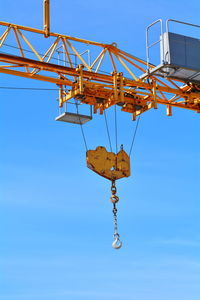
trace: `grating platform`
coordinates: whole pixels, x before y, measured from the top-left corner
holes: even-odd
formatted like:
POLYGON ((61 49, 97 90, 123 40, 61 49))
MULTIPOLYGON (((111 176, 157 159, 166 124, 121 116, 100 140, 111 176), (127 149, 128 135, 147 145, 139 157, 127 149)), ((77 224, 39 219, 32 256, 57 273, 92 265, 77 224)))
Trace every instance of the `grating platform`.
POLYGON ((76 113, 75 113, 66 112, 62 114, 55 118, 56 121, 60 121, 65 122, 76 124, 83 124, 91 120, 92 120, 92 116, 78 114, 76 113))
POLYGON ((147 72, 140 77, 141 79, 145 79, 152 75, 154 75, 180 80, 184 82, 191 82, 200 85, 200 39, 175 33, 173 32, 169 32, 169 22, 177 23, 191 27, 191 32, 193 34, 192 27, 200 28, 200 26, 171 19, 166 21, 166 32, 163 32, 163 24, 161 18, 148 26, 146 32, 146 40, 147 62, 147 72), (154 67, 150 67, 149 60, 150 62, 150 48, 154 47, 156 44, 160 44, 160 64, 154 67), (150 28, 160 22, 160 39, 150 45, 149 41, 149 32, 150 28))
POLYGON ((200 71, 198 70, 196 70, 178 66, 179 65, 167 64, 161 64, 151 69, 150 68, 149 72, 144 73, 140 78, 143 79, 147 78, 150 75, 155 75, 163 77, 169 77, 169 78, 181 80, 187 82, 192 82, 198 84, 200 84, 200 71))

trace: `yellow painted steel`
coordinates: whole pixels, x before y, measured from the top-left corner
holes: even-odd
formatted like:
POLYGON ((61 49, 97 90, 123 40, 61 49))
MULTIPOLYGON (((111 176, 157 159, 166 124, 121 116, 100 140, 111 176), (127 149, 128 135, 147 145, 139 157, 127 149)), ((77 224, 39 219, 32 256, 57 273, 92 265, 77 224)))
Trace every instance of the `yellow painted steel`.
POLYGON ((106 178, 110 180, 116 180, 125 177, 129 177, 130 175, 130 159, 126 152, 122 149, 116 154, 112 152, 108 152, 105 147, 100 146, 93 150, 88 150, 86 153, 87 165, 91 170, 95 172, 101 176, 106 178))
MULTIPOLYGON (((43 0, 44 6, 44 23, 43 30, 18 25, 5 22, 0 22, 0 51, 5 45, 11 34, 16 46, 10 46, 19 49, 18 55, 14 55, 6 53, 5 48, 0 53, 0 73, 8 74, 53 83, 57 85, 59 94, 59 106, 62 107, 64 103, 74 98, 83 104, 91 105, 93 108, 93 112, 103 114, 103 111, 116 104, 120 106, 122 111, 132 114, 132 120, 136 120, 139 115, 153 108, 157 109, 159 104, 166 106, 166 112, 167 116, 172 116, 172 107, 177 107, 192 110, 200 114, 200 85, 170 78, 162 78, 161 76, 149 75, 146 71, 147 62, 117 48, 115 43, 107 44, 50 32, 50 0, 43 0), (92 54, 93 62, 88 61, 81 55, 87 51, 80 50, 89 45, 95 51, 92 54), (60 47, 64 58, 63 65, 61 65, 59 59, 55 63, 55 55, 60 47), (41 54, 40 44, 39 39, 44 37, 48 39, 47 45, 41 54), (31 38, 35 34, 38 39, 37 47, 34 47, 31 38), (109 73, 105 73, 104 66, 104 62, 107 69, 110 64, 109 73), (73 63, 73 58, 76 58, 77 62, 73 63)), ((105 147, 100 146, 93 150, 86 151, 87 166, 92 170, 101 176, 107 178, 113 182, 118 179, 130 176, 130 158, 122 148, 117 154, 107 151, 105 147)), ((115 195, 116 189, 113 189, 113 201, 119 198, 115 195)), ((155 67, 148 63, 149 68, 155 67)))
POLYGON ((0 22, 0 28, 5 28, 0 38, 0 47, 3 47, 9 35, 13 32, 19 52, 19 56, 2 53, 0 53, 0 73, 10 74, 27 78, 46 81, 57 84, 62 91, 59 100, 60 105, 74 97, 82 103, 88 104, 93 106, 94 113, 98 112, 102 114, 104 110, 115 104, 120 104, 122 111, 132 113, 133 119, 152 108, 157 108, 158 104, 166 105, 167 115, 171 116, 171 107, 178 107, 195 111, 200 113, 200 86, 196 84, 180 82, 180 80, 166 79, 156 76, 147 76, 143 79, 139 79, 145 72, 146 62, 117 48, 115 44, 105 44, 68 36, 49 32, 48 30, 48 9, 49 1, 46 1, 44 7, 46 14, 44 24, 46 25, 45 30, 40 30, 8 23, 4 22, 0 22), (48 36, 52 43, 42 56, 39 50, 34 47, 30 41, 29 33, 35 33, 39 37, 42 35, 48 36), (82 46, 90 45, 98 50, 93 62, 91 63, 85 60, 78 49, 78 42, 82 46), (68 61, 66 65, 60 65, 55 61, 54 54, 58 46, 62 46, 63 52, 68 61), (110 61, 110 65, 112 69, 111 73, 106 74, 101 72, 105 57, 110 61), (30 53, 35 55, 35 59, 32 59, 33 55, 29 55, 23 50, 21 41, 27 45, 30 53), (73 65, 71 54, 77 57, 79 63, 79 67, 73 65), (133 78, 128 78, 124 76, 122 71, 129 75, 133 78), (68 86, 68 92, 63 88, 68 86), (135 76, 140 72, 141 76, 135 76), (67 50, 69 46, 71 53, 67 50))
POLYGON ((49 37, 50 33, 50 0, 44 0, 44 35, 46 38, 49 37))

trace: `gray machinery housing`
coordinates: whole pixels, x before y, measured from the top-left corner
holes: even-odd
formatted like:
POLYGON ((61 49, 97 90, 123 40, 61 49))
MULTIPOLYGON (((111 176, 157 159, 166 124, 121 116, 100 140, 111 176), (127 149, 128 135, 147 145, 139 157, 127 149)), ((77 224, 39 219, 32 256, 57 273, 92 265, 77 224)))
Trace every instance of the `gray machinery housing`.
POLYGON ((190 81, 200 82, 200 39, 193 38, 169 32, 166 32, 162 35, 163 43, 161 43, 162 50, 161 48, 161 60, 165 64, 169 66, 168 68, 164 68, 167 73, 167 76, 174 78, 190 81))
POLYGON ((158 20, 150 25, 147 29, 147 73, 141 77, 145 78, 148 74, 157 75, 164 77, 168 77, 181 80, 187 82, 192 82, 200 85, 200 39, 195 38, 186 36, 180 34, 174 33, 168 31, 168 25, 169 21, 171 21, 191 26, 200 27, 199 25, 195 25, 174 20, 167 20, 166 32, 163 33, 162 27, 162 20, 158 20), (150 67, 149 58, 149 49, 157 43, 160 43, 160 64, 154 67, 150 67), (159 41, 149 45, 148 40, 149 29, 159 21, 161 24, 161 32, 159 41))

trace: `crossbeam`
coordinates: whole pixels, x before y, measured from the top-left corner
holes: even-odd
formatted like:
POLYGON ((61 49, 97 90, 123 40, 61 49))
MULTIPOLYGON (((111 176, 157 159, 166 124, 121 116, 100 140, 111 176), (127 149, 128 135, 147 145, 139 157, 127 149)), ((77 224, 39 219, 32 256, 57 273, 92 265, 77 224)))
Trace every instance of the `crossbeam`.
POLYGON ((95 112, 99 111, 101 114, 106 109, 113 105, 117 104, 121 106, 122 111, 132 113, 134 119, 140 114, 152 108, 157 108, 157 104, 166 105, 167 116, 172 115, 172 107, 178 107, 195 111, 200 113, 200 87, 196 85, 172 79, 165 79, 154 75, 142 77, 141 75, 145 73, 145 68, 146 62, 117 48, 116 44, 104 44, 53 33, 49 32, 48 27, 48 7, 46 7, 47 13, 44 30, 40 30, 8 23, 4 22, 0 22, 0 29, 4 28, 0 38, 0 49, 5 49, 0 54, 0 73, 8 74, 27 78, 49 82, 58 85, 61 92, 59 101, 60 105, 74 97, 83 103, 93 105, 95 112), (35 33, 40 38, 45 35, 52 39, 52 44, 46 49, 45 54, 41 54, 41 50, 34 47, 31 42, 30 33, 35 33), (93 62, 87 62, 80 53, 78 44, 92 46, 97 54, 93 62), (5 53, 6 43, 13 31, 16 45, 14 48, 19 49, 18 55, 5 53), (54 64, 57 47, 61 48, 65 58, 64 65, 59 64, 59 60, 54 64), (105 56, 110 65, 111 72, 106 74, 100 69, 104 67, 105 56), (76 58, 77 62, 75 66, 72 61, 72 55, 76 58), (22 48, 22 42, 26 44, 29 50, 22 48), (68 86, 69 90, 67 93, 63 86, 68 86))

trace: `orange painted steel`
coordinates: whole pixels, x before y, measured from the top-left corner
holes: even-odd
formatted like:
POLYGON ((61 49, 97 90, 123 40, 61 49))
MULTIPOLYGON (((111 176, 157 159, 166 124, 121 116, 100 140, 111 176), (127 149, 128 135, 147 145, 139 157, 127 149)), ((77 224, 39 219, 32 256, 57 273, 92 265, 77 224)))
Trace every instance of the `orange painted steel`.
POLYGON ((27 78, 50 82, 59 86, 59 106, 74 97, 82 103, 92 105, 95 113, 99 111, 102 114, 104 110, 113 105, 117 104, 121 106, 122 111, 128 112, 132 114, 133 119, 144 112, 152 108, 157 108, 158 104, 162 104, 166 106, 166 111, 168 116, 172 116, 172 107, 178 107, 193 110, 200 113, 200 86, 191 83, 187 83, 168 78, 164 78, 152 75, 141 79, 142 75, 146 73, 146 62, 117 48, 116 44, 105 44, 59 34, 49 32, 49 13, 47 5, 44 30, 40 30, 8 23, 4 22, 0 22, 0 46, 3 50, 0 54, 0 73, 4 73, 27 78), (93 48, 95 58, 93 62, 87 61, 81 53, 80 48, 89 46, 93 48), (39 48, 40 43, 39 38, 48 37, 48 47, 44 46, 44 38, 42 42, 45 49, 44 54, 33 46, 32 37, 34 33, 38 39, 37 48, 39 48), (59 64, 59 59, 55 62, 55 55, 60 52, 65 58, 63 65, 59 64), (18 52, 16 55, 6 53, 5 49, 10 46, 16 48, 18 52), (109 68, 111 72, 107 73, 102 72, 102 68, 107 69, 109 68), (12 41, 12 45, 8 45, 6 41, 12 41), (77 58, 74 66, 73 58, 77 58), (26 50, 21 46, 25 44, 26 50), (62 51, 58 50, 62 47, 62 51))

